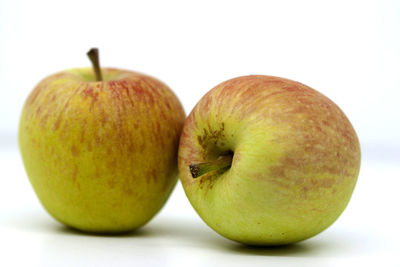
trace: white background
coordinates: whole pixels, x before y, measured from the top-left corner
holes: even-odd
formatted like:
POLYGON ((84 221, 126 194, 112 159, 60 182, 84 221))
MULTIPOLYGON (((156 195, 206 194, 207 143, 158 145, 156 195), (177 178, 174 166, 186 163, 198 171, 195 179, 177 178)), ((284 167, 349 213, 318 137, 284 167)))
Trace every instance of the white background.
POLYGON ((398 105, 400 96, 400 1, 155 1, 15 1, 1 0, 0 5, 0 202, 0 266, 89 266, 148 265, 159 266, 266 265, 271 264, 311 266, 400 265, 396 253, 400 252, 399 208, 400 168, 400 109, 398 105), (22 166, 16 140, 19 115, 26 97, 39 80, 52 73, 68 68, 90 66, 85 54, 90 47, 100 47, 102 65, 135 70, 149 74, 163 80, 175 91, 188 113, 199 99, 210 89, 226 79, 249 74, 266 74, 290 78, 306 84, 325 94, 341 107, 354 125, 362 145, 363 159, 359 181, 348 208, 334 225, 318 236, 295 245, 281 248, 248 248, 220 237, 203 223, 190 206, 179 183, 163 210, 144 228, 130 235, 105 237, 81 234, 64 228, 44 212, 32 190, 22 166))

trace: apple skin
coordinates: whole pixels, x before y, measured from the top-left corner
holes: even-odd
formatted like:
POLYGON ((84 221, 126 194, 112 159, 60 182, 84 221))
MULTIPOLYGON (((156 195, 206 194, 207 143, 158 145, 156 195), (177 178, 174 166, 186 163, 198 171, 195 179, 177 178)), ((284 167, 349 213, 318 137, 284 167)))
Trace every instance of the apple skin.
POLYGON ((33 188, 45 209, 55 218, 66 225, 85 231, 103 233, 113 233, 129 231, 144 225, 159 211, 167 200, 177 181, 177 152, 180 134, 185 117, 183 108, 177 97, 165 84, 149 76, 131 71, 108 68, 102 68, 104 81, 96 82, 91 68, 79 68, 56 73, 42 80, 31 93, 25 103, 20 120, 19 131, 19 146, 25 168, 33 188))
POLYGON ((256 75, 235 78, 224 82, 211 90, 197 103, 185 122, 180 141, 178 156, 178 165, 180 178, 189 201, 202 219, 213 229, 224 237, 249 245, 280 245, 292 243, 309 238, 321 232, 333 223, 343 211, 350 200, 360 169, 360 145, 356 134, 351 124, 343 112, 331 100, 309 87, 297 82, 277 77, 256 75), (196 178, 192 178, 188 165, 211 161, 233 152, 232 164, 226 172, 213 171, 196 178))

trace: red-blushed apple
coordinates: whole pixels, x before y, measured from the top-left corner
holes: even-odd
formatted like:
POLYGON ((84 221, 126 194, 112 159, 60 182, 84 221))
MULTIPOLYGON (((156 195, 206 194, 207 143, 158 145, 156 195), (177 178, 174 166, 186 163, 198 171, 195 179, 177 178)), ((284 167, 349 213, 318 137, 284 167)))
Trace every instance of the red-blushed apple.
POLYGON ((154 78, 143 74, 126 70, 99 67, 96 50, 91 50, 89 54, 94 65, 94 70, 90 68, 82 68, 67 70, 51 75, 43 80, 36 86, 27 99, 22 112, 19 129, 19 145, 26 172, 35 191, 43 206, 54 218, 67 225, 85 231, 104 233, 122 232, 135 229, 145 224, 159 211, 167 200, 177 181, 177 153, 179 138, 185 117, 184 111, 177 97, 165 84, 154 78))
POLYGON ((198 103, 186 119, 180 141, 178 160, 179 173, 186 194, 192 205, 202 219, 214 230, 225 237, 245 244, 258 245, 279 245, 292 243, 309 238, 321 232, 333 223, 343 211, 350 200, 360 170, 360 145, 355 131, 347 118, 337 105, 316 90, 297 82, 277 77, 254 75, 235 78, 220 84, 207 93, 198 103))

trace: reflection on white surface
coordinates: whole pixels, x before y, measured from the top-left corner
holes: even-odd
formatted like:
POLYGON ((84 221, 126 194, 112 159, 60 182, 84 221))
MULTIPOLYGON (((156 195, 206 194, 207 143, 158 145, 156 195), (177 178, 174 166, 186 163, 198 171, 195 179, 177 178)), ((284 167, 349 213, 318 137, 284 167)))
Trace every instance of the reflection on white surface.
POLYGON ((107 236, 86 234, 64 227, 49 216, 39 204, 24 173, 18 152, 14 148, 0 152, 0 160, 3 164, 0 185, 0 231, 1 237, 0 249, 2 253, 0 265, 31 266, 159 266, 241 266, 250 264, 254 266, 270 264, 309 266, 351 266, 362 264, 366 266, 375 266, 384 262, 384 266, 395 266, 400 263, 395 254, 399 247, 400 233, 398 226, 400 222, 397 205, 400 199, 397 192, 400 185, 400 166, 390 163, 364 160, 358 183, 350 204, 338 221, 323 233, 311 239, 294 245, 274 248, 263 248, 247 247, 225 239, 214 232, 203 223, 191 207, 184 194, 182 187, 178 185, 166 206, 150 223, 141 229, 126 235, 107 236))

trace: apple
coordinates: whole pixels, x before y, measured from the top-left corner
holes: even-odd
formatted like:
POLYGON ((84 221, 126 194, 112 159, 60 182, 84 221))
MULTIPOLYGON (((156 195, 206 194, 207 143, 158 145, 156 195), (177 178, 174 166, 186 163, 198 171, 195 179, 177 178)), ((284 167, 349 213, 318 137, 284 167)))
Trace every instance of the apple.
POLYGON ((189 201, 202 219, 213 229, 224 237, 249 245, 280 245, 292 243, 309 238, 321 232, 333 223, 343 211, 350 200, 360 170, 360 146, 356 133, 348 119, 338 106, 322 94, 307 86, 291 80, 272 76, 253 75, 235 78, 219 84, 205 95, 197 104, 186 119, 181 136, 178 155, 178 165, 180 178, 189 201))
POLYGON ((71 227, 84 231, 102 233, 115 233, 129 231, 144 225, 159 211, 167 200, 177 181, 177 154, 179 139, 185 116, 182 106, 175 94, 163 83, 153 77, 127 70, 99 67, 97 49, 92 49, 88 54, 95 68, 79 68, 63 71, 49 76, 41 81, 30 94, 24 105, 19 126, 19 146, 25 168, 34 190, 43 206, 54 218, 71 227))

